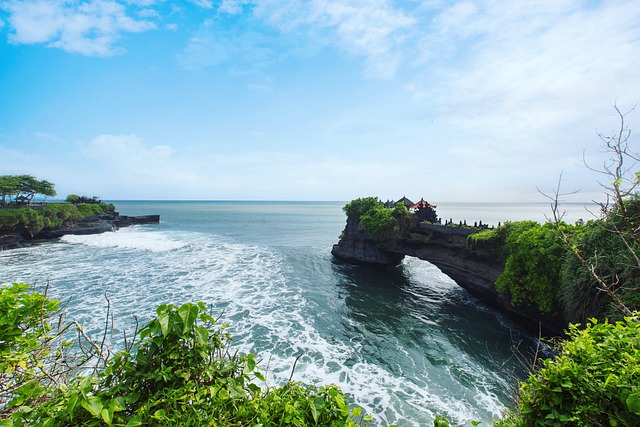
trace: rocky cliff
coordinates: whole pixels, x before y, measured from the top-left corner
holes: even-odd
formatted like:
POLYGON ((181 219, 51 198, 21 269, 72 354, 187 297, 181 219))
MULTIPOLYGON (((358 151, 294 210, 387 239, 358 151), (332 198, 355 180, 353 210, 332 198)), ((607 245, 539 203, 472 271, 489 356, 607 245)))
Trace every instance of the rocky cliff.
POLYGON ((432 263, 457 283, 485 302, 537 331, 541 326, 546 334, 559 335, 567 325, 561 318, 544 315, 533 307, 514 307, 510 304, 509 299, 495 289, 495 282, 505 267, 492 248, 471 248, 467 243, 467 237, 476 231, 472 229, 421 223, 413 228, 401 238, 382 240, 374 238, 361 228, 359 224, 349 220, 339 243, 333 246, 332 253, 337 260, 352 264, 382 267, 390 267, 396 265, 406 256, 412 256, 432 263))
POLYGON ((141 224, 157 224, 160 220, 159 215, 133 216, 128 216, 120 215, 117 211, 102 215, 89 216, 80 220, 72 218, 65 221, 61 227, 53 229, 49 228, 43 228, 35 233, 20 226, 8 227, 0 227, 0 250, 12 249, 20 247, 26 243, 36 240, 56 239, 68 234, 76 234, 80 235, 93 234, 115 231, 122 227, 141 224))

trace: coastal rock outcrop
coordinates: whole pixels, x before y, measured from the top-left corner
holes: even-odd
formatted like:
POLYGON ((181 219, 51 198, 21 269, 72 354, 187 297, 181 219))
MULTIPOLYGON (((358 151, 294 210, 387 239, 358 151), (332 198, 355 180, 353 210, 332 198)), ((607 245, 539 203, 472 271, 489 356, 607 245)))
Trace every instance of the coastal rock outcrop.
POLYGON ((75 219, 71 218, 67 220, 59 227, 53 229, 46 227, 40 230, 35 233, 31 230, 27 230, 20 226, 8 227, 0 227, 0 250, 12 249, 21 247, 26 242, 30 242, 34 240, 58 239, 64 235, 73 234, 78 235, 99 234, 107 232, 115 231, 122 227, 127 227, 132 225, 149 224, 156 224, 160 222, 160 215, 130 216, 120 215, 117 211, 102 215, 88 216, 82 219, 75 219))
POLYGON ((503 263, 491 248, 476 248, 468 246, 467 237, 477 231, 470 228, 461 228, 434 224, 420 223, 400 238, 386 240, 374 238, 357 224, 348 220, 347 225, 339 242, 333 246, 332 254, 339 261, 352 264, 372 266, 385 268, 395 266, 406 256, 412 256, 432 263, 457 283, 488 304, 518 320, 537 331, 541 326, 547 334, 559 335, 566 326, 566 322, 561 318, 545 315, 531 307, 513 307, 507 297, 496 290, 495 282, 502 272, 504 267, 503 263))
POLYGON ((379 244, 369 233, 362 229, 359 223, 347 219, 347 224, 342 237, 338 243, 333 246, 332 253, 336 258, 347 263, 362 265, 377 266, 390 266, 398 264, 404 258, 404 254, 400 254, 392 252, 379 244))

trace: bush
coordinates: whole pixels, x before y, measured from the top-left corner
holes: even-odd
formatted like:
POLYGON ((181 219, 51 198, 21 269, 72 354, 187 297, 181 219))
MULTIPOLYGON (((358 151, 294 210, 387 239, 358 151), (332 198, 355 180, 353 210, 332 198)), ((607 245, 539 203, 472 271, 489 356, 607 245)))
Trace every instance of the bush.
POLYGON ((45 228, 55 229, 61 227, 65 221, 71 219, 80 220, 88 216, 101 215, 115 211, 115 207, 113 204, 95 203, 81 203, 76 205, 68 203, 52 203, 44 206, 32 207, 26 207, 15 209, 0 209, 0 227, 22 227, 33 236, 37 234, 45 228))
POLYGON ((638 213, 637 197, 625 202, 627 212, 625 217, 620 216, 616 209, 604 220, 588 223, 574 239, 573 253, 568 256, 562 271, 562 282, 560 292, 560 300, 571 321, 578 322, 585 322, 587 318, 594 317, 601 320, 605 318, 620 319, 621 315, 619 306, 594 278, 594 273, 610 286, 610 290, 614 292, 623 304, 631 310, 640 310, 640 295, 637 291, 640 280, 640 249, 637 235, 638 213), (585 267, 576 254, 577 253, 593 267, 593 271, 585 267))
POLYGON ((557 289, 560 282, 560 273, 567 250, 560 239, 554 224, 541 225, 533 221, 507 223, 507 235, 505 241, 506 260, 503 272, 496 281, 496 289, 500 292, 509 295, 513 306, 524 305, 532 305, 544 313, 553 313, 557 308, 557 289))
POLYGON ((393 215, 393 209, 383 207, 385 206, 380 205, 363 214, 360 218, 360 226, 373 236, 378 236, 386 232, 393 232, 398 225, 398 221, 393 215))
MULTIPOLYGON (((257 369, 254 355, 238 355, 229 349, 231 338, 224 325, 218 326, 201 304, 161 305, 156 309, 157 316, 139 331, 133 344, 109 359, 99 373, 87 376, 77 376, 69 380, 59 375, 29 379, 5 394, 5 400, 0 407, 0 425, 7 426, 26 424, 41 426, 161 425, 166 426, 237 425, 355 426, 354 417, 361 415, 358 408, 351 411, 342 392, 335 386, 308 386, 293 382, 277 387, 267 387, 263 374, 257 369)), ((45 304, 48 300, 39 294, 26 295, 26 285, 14 285, 10 288, 3 288, 0 300, 2 311, 0 315, 1 373, 10 372, 8 361, 17 360, 13 365, 22 366, 21 360, 34 360, 30 355, 47 348, 49 327, 45 315, 44 329, 38 329, 43 306, 47 314, 56 308, 55 303, 45 304), (28 334, 33 327, 37 333, 35 338, 28 334), (12 317, 20 318, 16 328, 12 317), (22 345, 24 340, 36 344, 22 345), (14 314, 2 317, 5 312, 14 314)), ((94 354, 103 355, 97 345, 94 354)), ((65 358, 63 353, 48 353, 65 358)), ((41 365, 33 364, 35 371, 41 365)))
POLYGON ((467 237, 467 245, 468 249, 486 249, 494 256, 504 262, 508 254, 505 247, 505 242, 510 229, 510 222, 508 222, 504 225, 491 229, 486 229, 472 234, 467 237))
POLYGON ((545 360, 541 369, 535 371, 521 387, 521 392, 516 408, 502 420, 495 422, 496 426, 590 426, 640 426, 640 325, 638 317, 629 317, 613 324, 592 319, 582 331, 576 324, 569 328, 569 340, 563 343, 557 358, 545 360))
POLYGON ((375 197, 369 197, 356 199, 344 206, 343 210, 346 214, 349 220, 359 223, 361 227, 371 235, 379 239, 392 240, 398 238, 412 226, 416 224, 417 220, 408 210, 403 204, 399 204, 394 208, 386 207, 375 197))
POLYGON ((45 295, 36 292, 28 293, 29 285, 15 283, 10 286, 0 286, 0 420, 15 411, 18 407, 39 399, 51 384, 49 369, 55 367, 51 360, 53 351, 54 329, 49 321, 58 309, 58 301, 48 299, 45 295))
POLYGON ((348 219, 359 223, 362 216, 368 213, 373 210, 375 210, 382 206, 383 208, 383 204, 379 202, 378 197, 368 197, 364 198, 360 198, 353 200, 345 205, 343 209, 348 219))
POLYGON ((99 203, 101 204, 89 203, 79 203, 75 205, 77 209, 79 217, 82 218, 89 216, 102 215, 115 211, 115 206, 112 204, 107 204, 99 203))

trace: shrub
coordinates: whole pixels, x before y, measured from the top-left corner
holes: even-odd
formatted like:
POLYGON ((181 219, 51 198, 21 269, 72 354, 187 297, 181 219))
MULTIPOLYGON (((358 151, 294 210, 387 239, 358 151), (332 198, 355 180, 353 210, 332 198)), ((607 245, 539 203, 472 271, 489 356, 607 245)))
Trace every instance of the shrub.
POLYGON ((55 367, 51 360, 55 333, 49 319, 58 311, 58 301, 49 299, 44 295, 36 292, 28 293, 29 285, 15 283, 10 286, 0 286, 0 420, 20 407, 40 399, 51 384, 51 368, 55 367))
POLYGON ((26 207, 15 209, 0 209, 0 227, 22 227, 29 232, 32 236, 35 235, 45 228, 49 228, 53 229, 61 227, 66 220, 73 219, 80 220, 88 216, 101 215, 115 211, 115 206, 112 204, 96 203, 82 203, 78 204, 64 203, 52 203, 47 205, 35 208, 31 207, 26 207))
POLYGON ((537 308, 543 313, 551 313, 557 309, 557 289, 560 282, 560 273, 567 250, 559 238, 554 224, 541 225, 533 221, 522 221, 507 224, 508 233, 505 240, 506 259, 503 272, 496 281, 496 290, 511 296, 511 305, 532 305, 537 308))
POLYGON ((107 204, 99 203, 101 204, 91 203, 79 203, 75 205, 77 209, 79 216, 82 218, 89 216, 101 215, 112 212, 116 209, 113 204, 107 204))
POLYGON ((360 198, 353 200, 345 205, 343 209, 349 220, 356 222, 360 222, 361 216, 366 214, 373 210, 374 210, 383 205, 384 204, 380 203, 377 197, 368 197, 364 198, 360 198))
MULTIPOLYGON (((254 355, 239 355, 230 351, 231 336, 226 332, 226 325, 218 326, 201 304, 161 305, 156 309, 157 316, 139 331, 133 344, 109 359, 99 373, 87 376, 77 376, 69 380, 59 375, 28 378, 20 387, 16 386, 6 393, 0 409, 0 423, 3 427, 24 424, 43 426, 153 425, 172 426, 236 425, 356 426, 353 418, 360 415, 360 409, 350 410, 343 393, 334 385, 318 387, 289 382, 279 387, 268 387, 263 375, 257 368, 254 355)), ((23 364, 20 360, 28 360, 28 367, 42 348, 47 349, 50 329, 46 315, 58 307, 39 294, 27 295, 25 284, 1 289, 0 333, 2 380, 8 371, 15 373, 23 364), (22 318, 16 327, 12 317, 22 318), (36 332, 35 338, 29 333, 32 329, 36 332)), ((47 352, 59 358, 65 358, 64 352, 47 352)), ((99 347, 92 344, 97 355, 102 353, 99 347)), ((43 366, 34 363, 32 369, 37 370, 43 366)))
POLYGON ((507 252, 505 246, 505 242, 510 229, 510 222, 508 222, 504 225, 491 229, 486 229, 472 234, 467 237, 467 247, 470 249, 487 249, 494 256, 504 262, 506 260, 507 252))
POLYGON ((398 221, 393 215, 393 209, 379 205, 365 213, 360 218, 360 225, 370 234, 374 236, 378 236, 386 232, 393 232, 398 225, 398 221))
POLYGON ((582 228, 580 233, 574 237, 573 253, 568 256, 562 271, 562 282, 559 295, 562 304, 570 320, 583 323, 588 317, 620 319, 621 315, 619 304, 620 301, 632 311, 640 309, 640 295, 637 291, 640 280, 640 248, 636 230, 638 221, 636 197, 624 204, 627 210, 625 218, 617 214, 618 209, 603 220, 589 223, 582 228), (610 286, 610 291, 615 293, 620 300, 616 302, 612 299, 611 294, 602 290, 602 286, 596 281, 594 274, 610 286), (593 269, 587 268, 582 261, 586 261, 593 269), (576 254, 580 254, 581 261, 576 254))
POLYGON ((363 229, 373 236, 379 239, 392 240, 397 238, 401 235, 417 222, 415 215, 411 214, 403 204, 398 204, 394 208, 386 207, 375 197, 367 197, 353 200, 342 208, 349 220, 359 223, 363 229))
POLYGON ((582 331, 576 324, 571 326, 568 333, 570 339, 562 344, 558 357, 544 361, 542 368, 534 372, 521 387, 521 392, 516 408, 502 420, 495 422, 496 426, 590 426, 625 426, 640 425, 640 325, 638 317, 629 317, 615 323, 600 323, 593 318, 582 331))

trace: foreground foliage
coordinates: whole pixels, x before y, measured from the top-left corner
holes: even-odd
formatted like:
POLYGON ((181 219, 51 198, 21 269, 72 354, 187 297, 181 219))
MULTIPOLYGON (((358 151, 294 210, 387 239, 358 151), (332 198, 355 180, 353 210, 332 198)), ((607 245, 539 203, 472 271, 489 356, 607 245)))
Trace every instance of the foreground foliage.
POLYGON ((615 323, 590 321, 582 331, 576 324, 570 327, 568 340, 562 343, 558 356, 544 361, 542 368, 534 372, 522 386, 518 403, 513 413, 495 424, 502 427, 513 426, 629 426, 640 425, 640 325, 638 317, 628 317, 615 323))
POLYGON ((591 222, 585 226, 581 233, 569 236, 573 243, 572 250, 563 267, 561 285, 559 292, 560 301, 571 321, 584 323, 588 317, 620 319, 622 314, 627 314, 631 311, 640 310, 640 295, 638 291, 640 282, 640 241, 637 229, 640 224, 640 198, 636 194, 623 201, 622 207, 615 206, 609 210, 603 220, 591 222))
MULTIPOLYGON (((544 360, 541 367, 532 373, 522 384, 515 409, 506 411, 504 417, 493 422, 493 427, 514 427, 563 426, 584 427, 607 426, 640 426, 640 320, 637 312, 634 317, 628 317, 615 323, 601 322, 591 319, 583 330, 577 324, 570 327, 568 339, 559 344, 557 357, 544 360)), ((448 427, 452 425, 446 418, 437 417, 433 427, 448 427)), ((473 421, 470 425, 475 426, 481 424, 473 421)))
POLYGON ((26 401, 38 402, 46 387, 52 385, 51 378, 52 353, 55 359, 56 347, 54 343, 55 333, 49 321, 50 316, 58 310, 58 301, 47 299, 44 295, 37 293, 28 293, 28 284, 15 284, 0 288, 0 408, 4 414, 12 412, 26 401))
MULTIPOLYGON (((37 375, 40 368, 47 368, 37 361, 38 352, 47 347, 52 335, 50 322, 57 306, 41 294, 28 294, 26 284, 3 288, 0 297, 2 308, 10 308, 13 315, 0 317, 0 333, 3 392, 0 404, 0 426, 28 425, 49 426, 89 426, 107 425, 128 426, 151 425, 174 426, 232 425, 245 426, 307 426, 356 426, 354 418, 360 416, 359 408, 350 410, 343 393, 335 386, 318 387, 289 382, 279 387, 269 387, 263 374, 257 369, 255 356, 230 353, 230 335, 206 311, 203 303, 159 306, 156 311, 157 316, 138 332, 134 341, 124 350, 107 359, 101 346, 92 347, 93 356, 106 361, 103 368, 95 374, 69 378, 49 372, 49 378, 37 375)), ((60 358, 64 354, 48 352, 60 358)))

